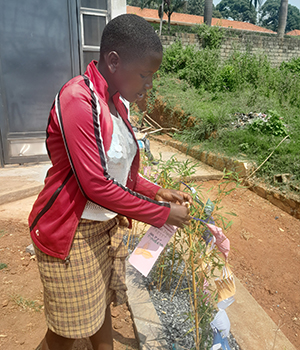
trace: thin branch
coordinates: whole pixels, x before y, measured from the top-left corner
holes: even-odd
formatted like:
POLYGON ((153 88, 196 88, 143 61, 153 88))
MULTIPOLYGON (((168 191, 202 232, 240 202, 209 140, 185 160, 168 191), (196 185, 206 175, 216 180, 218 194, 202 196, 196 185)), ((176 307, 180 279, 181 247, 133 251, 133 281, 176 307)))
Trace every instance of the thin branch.
POLYGON ((268 157, 261 163, 259 167, 254 170, 249 176, 247 176, 246 180, 250 178, 264 165, 273 154, 276 149, 289 137, 291 136, 289 135, 287 135, 274 149, 268 157))

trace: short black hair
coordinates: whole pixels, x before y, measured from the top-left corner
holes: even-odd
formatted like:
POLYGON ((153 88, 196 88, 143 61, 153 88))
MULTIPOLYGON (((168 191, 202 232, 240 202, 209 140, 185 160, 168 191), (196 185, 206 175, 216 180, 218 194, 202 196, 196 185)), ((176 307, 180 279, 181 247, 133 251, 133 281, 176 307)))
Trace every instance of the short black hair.
POLYGON ((163 53, 163 48, 161 42, 158 36, 151 25, 142 17, 132 14, 123 14, 111 20, 105 27, 102 34, 100 49, 100 57, 103 57, 104 54, 115 50, 123 60, 127 61, 145 57, 150 52, 154 52, 163 53))

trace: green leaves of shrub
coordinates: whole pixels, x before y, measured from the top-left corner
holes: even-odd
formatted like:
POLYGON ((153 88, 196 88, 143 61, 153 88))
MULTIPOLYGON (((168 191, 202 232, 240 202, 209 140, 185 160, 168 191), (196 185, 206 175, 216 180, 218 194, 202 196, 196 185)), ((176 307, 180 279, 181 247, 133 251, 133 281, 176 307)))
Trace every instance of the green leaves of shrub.
POLYGON ((261 133, 270 135, 283 137, 287 135, 287 132, 285 124, 284 124, 282 119, 279 114, 275 111, 270 111, 268 112, 268 116, 265 120, 258 118, 260 119, 255 119, 253 123, 249 124, 248 128, 253 132, 259 132, 261 133))
POLYGON ((213 86, 216 85, 216 80, 218 77, 216 73, 220 64, 219 53, 217 50, 204 49, 200 51, 197 51, 194 57, 185 73, 185 79, 193 86, 197 89, 199 89, 202 87, 206 90, 212 90, 213 86))
POLYGON ((197 30, 199 38, 202 43, 202 45, 204 48, 206 47, 210 49, 216 49, 220 47, 222 41, 223 35, 223 33, 220 28, 216 26, 212 26, 210 27, 205 24, 201 24, 203 25, 198 26, 197 30))
POLYGON ((221 90, 235 91, 237 87, 237 82, 236 71, 233 65, 228 64, 228 65, 223 66, 219 74, 218 84, 219 88, 218 90, 223 91, 221 90))
POLYGON ((192 46, 188 46, 184 49, 180 41, 176 41, 176 42, 167 48, 164 53, 163 60, 160 71, 167 73, 176 73, 186 68, 193 59, 196 53, 196 49, 192 46))
POLYGON ((281 66, 280 64, 280 69, 285 70, 285 69, 291 71, 289 72, 295 73, 299 75, 300 75, 300 57, 296 58, 291 59, 289 62, 282 62, 281 66))
POLYGON ((273 155, 256 174, 269 176, 271 180, 275 173, 286 172, 293 173, 300 182, 300 152, 299 148, 300 118, 300 57, 284 63, 280 67, 273 67, 265 55, 258 53, 254 55, 248 51, 244 52, 234 51, 230 57, 226 59, 222 58, 218 49, 212 49, 208 47, 199 50, 194 47, 183 47, 180 42, 176 42, 166 50, 159 74, 159 80, 154 85, 154 92, 164 99, 167 109, 173 111, 178 107, 186 112, 181 120, 187 120, 191 115, 194 119, 193 127, 189 128, 184 126, 181 134, 176 136, 183 141, 193 144, 201 142, 203 149, 209 149, 220 152, 236 157, 240 155, 254 161, 258 164, 262 163, 282 138, 289 134, 290 138, 280 145, 273 155), (251 126, 239 129, 232 129, 230 116, 236 112, 247 113, 251 111, 269 113, 269 118, 264 121, 257 119, 251 126))

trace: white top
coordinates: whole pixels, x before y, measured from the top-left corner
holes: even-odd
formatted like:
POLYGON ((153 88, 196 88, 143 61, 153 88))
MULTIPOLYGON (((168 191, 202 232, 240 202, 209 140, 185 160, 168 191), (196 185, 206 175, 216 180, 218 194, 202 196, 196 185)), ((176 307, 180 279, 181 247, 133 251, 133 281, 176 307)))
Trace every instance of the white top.
MULTIPOLYGON (((137 151, 137 147, 133 137, 123 120, 119 115, 115 116, 111 114, 113 122, 113 128, 112 141, 109 149, 107 153, 107 164, 108 174, 119 183, 125 186, 130 172, 131 165, 137 151)), ((101 221, 106 221, 116 216, 117 213, 104 208, 88 200, 83 211, 81 218, 90 220, 101 221)))

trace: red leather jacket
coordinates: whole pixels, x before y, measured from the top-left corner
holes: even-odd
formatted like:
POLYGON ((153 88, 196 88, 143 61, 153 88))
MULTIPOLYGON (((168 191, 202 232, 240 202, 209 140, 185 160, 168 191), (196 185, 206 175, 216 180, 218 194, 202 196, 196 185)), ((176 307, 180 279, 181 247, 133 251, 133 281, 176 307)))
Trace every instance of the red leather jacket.
MULTIPOLYGON (((32 210, 29 216, 29 223, 32 240, 38 248, 49 255, 63 259, 67 258, 75 232, 85 206, 87 199, 119 214, 159 227, 163 225, 167 219, 170 211, 170 203, 158 202, 153 199, 159 187, 143 178, 138 174, 139 164, 139 152, 137 152, 132 164, 127 184, 123 186, 110 177, 107 172, 106 153, 111 145, 113 125, 109 109, 107 104, 109 96, 107 90, 107 83, 96 67, 97 62, 93 61, 89 65, 84 76, 77 76, 65 84, 57 95, 50 112, 47 129, 46 146, 52 165, 47 174, 44 187, 33 206, 32 210)), ((127 110, 117 93, 113 98, 117 110, 125 122, 130 132, 134 135, 127 117, 127 110)))

